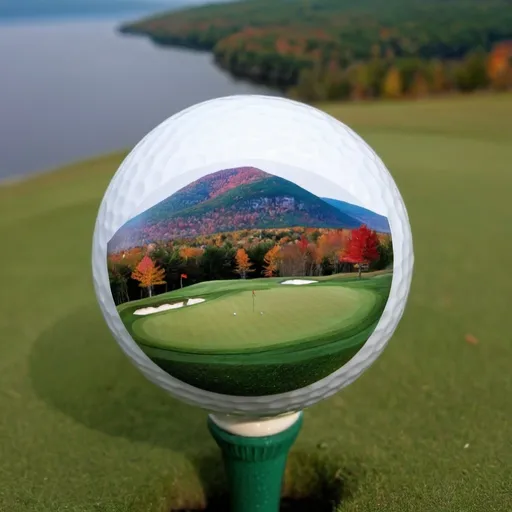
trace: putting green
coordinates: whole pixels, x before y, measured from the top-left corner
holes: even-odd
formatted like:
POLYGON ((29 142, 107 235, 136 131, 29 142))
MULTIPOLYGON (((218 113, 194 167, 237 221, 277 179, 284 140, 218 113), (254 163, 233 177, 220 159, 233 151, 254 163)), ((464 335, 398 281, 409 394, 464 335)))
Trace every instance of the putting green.
POLYGON ((264 349, 297 342, 310 337, 322 337, 334 332, 339 332, 358 324, 373 310, 377 297, 372 291, 341 286, 322 286, 318 283, 304 286, 278 285, 266 290, 260 290, 256 293, 254 312, 252 291, 246 290, 227 294, 196 305, 154 314, 135 320, 132 325, 133 332, 152 346, 169 349, 196 352, 200 351, 233 353, 239 350, 264 349))

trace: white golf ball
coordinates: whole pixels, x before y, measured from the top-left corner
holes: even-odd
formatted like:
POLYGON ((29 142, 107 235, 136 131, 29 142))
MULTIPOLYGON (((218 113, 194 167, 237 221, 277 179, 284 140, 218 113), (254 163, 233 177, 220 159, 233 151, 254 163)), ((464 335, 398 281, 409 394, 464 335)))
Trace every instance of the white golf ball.
POLYGON ((167 119, 148 134, 126 157, 112 180, 101 203, 94 232, 92 261, 95 292, 106 322, 123 351, 148 379, 181 400, 213 412, 265 416, 301 410, 349 385, 373 363, 385 347, 402 317, 412 278, 413 262, 412 236, 403 200, 388 170, 371 148, 350 128, 320 110, 294 101, 272 97, 244 95, 220 98, 195 105, 167 119), (277 365, 263 363, 262 355, 247 353, 246 362, 228 371, 222 365, 222 357, 199 356, 186 364, 196 367, 191 372, 172 351, 186 351, 188 342, 232 355, 233 344, 268 344, 269 351, 283 343, 278 354, 286 353, 289 338, 301 344, 300 351, 277 365), (211 246, 219 247, 219 234, 230 240, 233 287, 224 288, 217 275, 203 266, 206 278, 201 283, 188 269, 188 260, 195 258, 199 263, 211 246), (161 250, 178 252, 184 267, 176 274, 159 267, 158 255, 161 250), (362 326, 359 341, 342 338, 342 323, 350 320, 362 326), (241 324, 221 323, 231 303, 245 313, 241 324), (375 322, 370 316, 370 303, 386 287, 386 294, 375 322), (256 263, 253 236, 274 250, 256 263), (264 323, 252 321, 254 308, 260 305, 273 312, 264 323), (340 319, 339 339, 331 340, 333 315, 350 315, 340 319), (392 248, 391 264, 385 269, 381 249, 387 242, 392 248), (164 332, 172 336, 148 347, 145 340, 156 340, 164 332), (124 282, 122 292, 114 292, 115 278, 124 282), (255 279, 268 279, 261 288, 249 285, 255 279), (314 365, 302 364, 296 356, 314 359, 314 365), (121 269, 114 277, 110 274, 112 262, 121 269), (195 198, 198 191, 205 195, 199 204, 195 198), (141 286, 147 298, 140 299, 141 286))

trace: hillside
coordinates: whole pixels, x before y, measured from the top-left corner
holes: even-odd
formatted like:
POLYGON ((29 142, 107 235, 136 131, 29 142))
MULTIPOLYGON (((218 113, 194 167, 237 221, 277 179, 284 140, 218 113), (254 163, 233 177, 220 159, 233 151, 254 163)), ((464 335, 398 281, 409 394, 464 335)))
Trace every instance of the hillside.
MULTIPOLYGON (((342 202, 336 207, 289 181, 251 168, 243 168, 222 171, 208 175, 185 187, 167 199, 157 204, 127 223, 118 231, 109 244, 109 253, 157 240, 192 238, 203 235, 248 229, 283 228, 298 226, 302 227, 351 229, 360 226, 362 222, 343 211, 342 202)), ((368 219, 371 213, 366 209, 368 219)), ((377 220, 382 216, 374 215, 377 220)), ((347 210, 354 206, 348 205, 347 210)))
MULTIPOLYGON (((121 32, 148 35, 157 44, 188 47, 212 51, 218 64, 235 75, 282 88, 292 94, 309 100, 357 97, 420 95, 451 90, 469 90, 487 87, 498 80, 496 76, 486 74, 485 55, 499 42, 512 38, 512 4, 510 0, 428 0, 362 0, 355 2, 348 0, 251 0, 221 5, 209 5, 164 14, 121 26, 121 32)), ((512 86, 512 76, 507 75, 506 86, 512 86)))
MULTIPOLYGON (((216 172, 206 176, 188 185, 168 198, 162 208, 158 210, 158 214, 167 217, 172 213, 192 207, 207 200, 212 199, 238 186, 251 183, 268 177, 269 175, 257 169, 248 167, 250 168, 245 168, 229 169, 216 172)), ((153 213, 157 215, 157 210, 153 213)))

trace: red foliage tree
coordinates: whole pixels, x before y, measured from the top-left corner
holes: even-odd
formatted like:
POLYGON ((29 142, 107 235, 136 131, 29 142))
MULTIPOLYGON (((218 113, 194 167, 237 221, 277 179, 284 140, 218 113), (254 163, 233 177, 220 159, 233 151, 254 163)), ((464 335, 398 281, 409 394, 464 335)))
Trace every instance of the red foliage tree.
POLYGON ((345 254, 341 259, 341 261, 358 264, 359 278, 361 278, 361 264, 368 264, 379 259, 379 253, 378 249, 379 241, 377 233, 366 226, 367 225, 362 225, 361 227, 352 231, 348 246, 345 254))

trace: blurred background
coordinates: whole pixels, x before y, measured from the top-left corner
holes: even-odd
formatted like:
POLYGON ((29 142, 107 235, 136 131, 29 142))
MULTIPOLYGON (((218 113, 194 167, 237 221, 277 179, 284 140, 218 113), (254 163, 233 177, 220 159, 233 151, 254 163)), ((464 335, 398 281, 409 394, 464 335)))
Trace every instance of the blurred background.
POLYGON ((205 427, 206 413, 179 403, 145 381, 124 357, 109 334, 96 305, 90 275, 90 249, 95 217, 104 191, 124 156, 147 132, 174 113, 203 100, 233 94, 259 93, 290 97, 316 105, 355 129, 379 154, 391 172, 406 202, 412 227, 416 258, 414 281, 404 319, 383 355, 355 384, 306 412, 305 426, 290 456, 283 493, 289 510, 390 511, 512 511, 512 440, 509 425, 512 414, 512 338, 507 327, 512 286, 507 274, 510 253, 512 132, 512 0, 254 0, 208 3, 204 0, 0 0, 0 224, 2 284, 0 291, 0 511, 146 511, 223 510, 216 500, 226 494, 220 457, 205 427))

